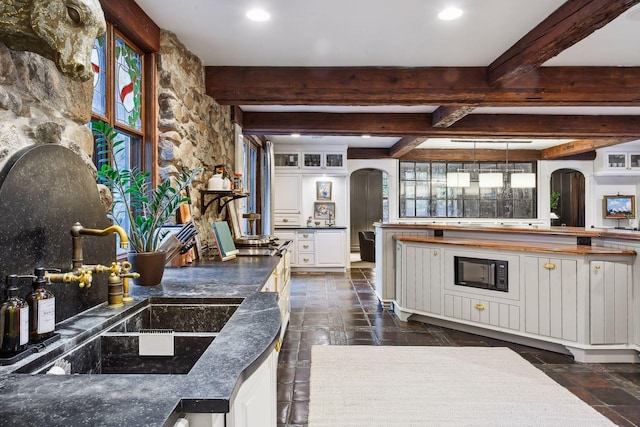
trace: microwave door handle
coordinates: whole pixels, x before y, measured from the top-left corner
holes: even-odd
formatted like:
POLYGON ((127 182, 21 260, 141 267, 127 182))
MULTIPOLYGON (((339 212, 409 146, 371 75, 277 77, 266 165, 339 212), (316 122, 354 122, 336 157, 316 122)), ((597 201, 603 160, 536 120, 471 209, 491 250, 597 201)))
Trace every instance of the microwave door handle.
POLYGON ((488 280, 487 280, 490 287, 495 288, 496 284, 495 282, 496 274, 496 263, 490 263, 489 266, 490 272, 488 280))

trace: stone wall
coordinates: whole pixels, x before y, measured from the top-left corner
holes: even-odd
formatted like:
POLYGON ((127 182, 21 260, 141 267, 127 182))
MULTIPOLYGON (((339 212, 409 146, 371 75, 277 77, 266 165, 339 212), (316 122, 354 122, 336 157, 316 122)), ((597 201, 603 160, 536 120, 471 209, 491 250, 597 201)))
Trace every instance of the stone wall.
POLYGON ((78 82, 60 74, 53 62, 33 53, 9 50, 4 44, 0 43, 0 168, 4 165, 9 157, 20 149, 33 144, 59 144, 69 148, 80 156, 95 176, 95 170, 90 157, 93 151, 93 139, 90 131, 84 124, 90 121, 92 92, 92 81, 78 82))
POLYGON ((208 245, 213 239, 211 223, 219 218, 214 204, 208 208, 203 217, 200 212, 200 199, 199 188, 206 188, 208 179, 212 176, 215 165, 224 164, 227 171, 232 171, 235 157, 234 130, 230 117, 230 107, 221 106, 205 93, 205 77, 204 68, 199 58, 188 51, 172 32, 161 31, 161 48, 158 62, 159 152, 160 174, 162 178, 182 167, 201 167, 203 171, 192 187, 197 190, 192 191, 192 213, 199 232, 201 244, 208 245))

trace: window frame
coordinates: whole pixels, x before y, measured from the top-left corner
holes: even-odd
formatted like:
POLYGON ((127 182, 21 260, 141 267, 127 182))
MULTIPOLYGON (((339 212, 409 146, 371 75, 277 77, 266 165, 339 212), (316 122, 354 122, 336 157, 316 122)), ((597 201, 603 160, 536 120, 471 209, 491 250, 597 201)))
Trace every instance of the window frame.
POLYGON ((498 162, 420 161, 399 161, 398 193, 398 217, 422 219, 432 218, 459 219, 474 218, 507 219, 537 219, 537 189, 512 189, 507 181, 502 189, 487 189, 478 187, 477 178, 478 172, 491 170, 511 174, 513 169, 537 173, 537 162, 522 162, 510 163, 507 170, 507 164, 498 162), (469 171, 472 177, 472 186, 468 188, 446 187, 446 172, 469 171), (519 210, 526 210, 515 205, 524 203, 528 204, 526 211, 530 211, 530 216, 516 215, 519 210), (488 209, 494 209, 494 216, 482 215, 488 209), (419 197, 418 191, 426 191, 427 196, 419 197), (407 214, 407 207, 412 207, 413 214, 407 214), (413 196, 405 197, 406 192, 411 192, 413 196), (420 207, 424 210, 426 214, 419 214, 420 207), (406 170, 404 165, 414 165, 406 170), (409 170, 413 168, 413 176, 409 170), (417 164, 421 167, 418 172, 417 164))

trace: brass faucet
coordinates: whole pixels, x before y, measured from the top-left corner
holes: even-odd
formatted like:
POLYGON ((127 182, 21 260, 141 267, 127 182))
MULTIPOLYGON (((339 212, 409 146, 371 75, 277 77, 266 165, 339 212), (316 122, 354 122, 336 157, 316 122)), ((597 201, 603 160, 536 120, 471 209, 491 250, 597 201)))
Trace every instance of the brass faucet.
POLYGON ((114 225, 101 230, 99 229, 94 229, 84 228, 81 223, 77 222, 71 227, 72 243, 73 247, 72 254, 72 268, 74 271, 81 268, 83 265, 82 235, 105 236, 116 232, 120 237, 120 248, 127 248, 129 243, 128 236, 122 227, 114 225))
POLYGON ((127 248, 129 241, 125 231, 121 226, 113 225, 102 230, 85 228, 77 221, 71 228, 72 242, 72 271, 65 273, 47 273, 44 278, 50 282, 64 283, 77 282, 80 288, 91 286, 92 278, 94 273, 110 273, 108 281, 108 306, 113 308, 121 306, 125 303, 133 301, 128 292, 128 278, 138 278, 140 274, 130 271, 132 266, 128 261, 122 262, 112 262, 110 267, 98 264, 94 265, 85 265, 83 258, 82 235, 105 236, 116 232, 120 237, 120 248, 127 248))

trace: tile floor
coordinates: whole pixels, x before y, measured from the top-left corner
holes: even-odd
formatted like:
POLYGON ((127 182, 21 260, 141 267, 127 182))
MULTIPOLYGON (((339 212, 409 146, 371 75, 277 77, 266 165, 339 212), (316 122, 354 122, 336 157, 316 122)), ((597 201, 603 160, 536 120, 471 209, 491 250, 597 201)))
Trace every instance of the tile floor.
POLYGON ((310 352, 312 345, 410 345, 459 346, 509 346, 541 370, 620 426, 640 426, 640 366, 633 364, 586 364, 576 363, 568 356, 415 322, 402 322, 382 307, 372 289, 375 279, 375 271, 367 268, 353 268, 345 274, 315 273, 294 273, 292 277, 291 300, 292 309, 290 322, 280 354, 278 368, 278 427, 302 427, 307 425, 309 396, 310 352))

